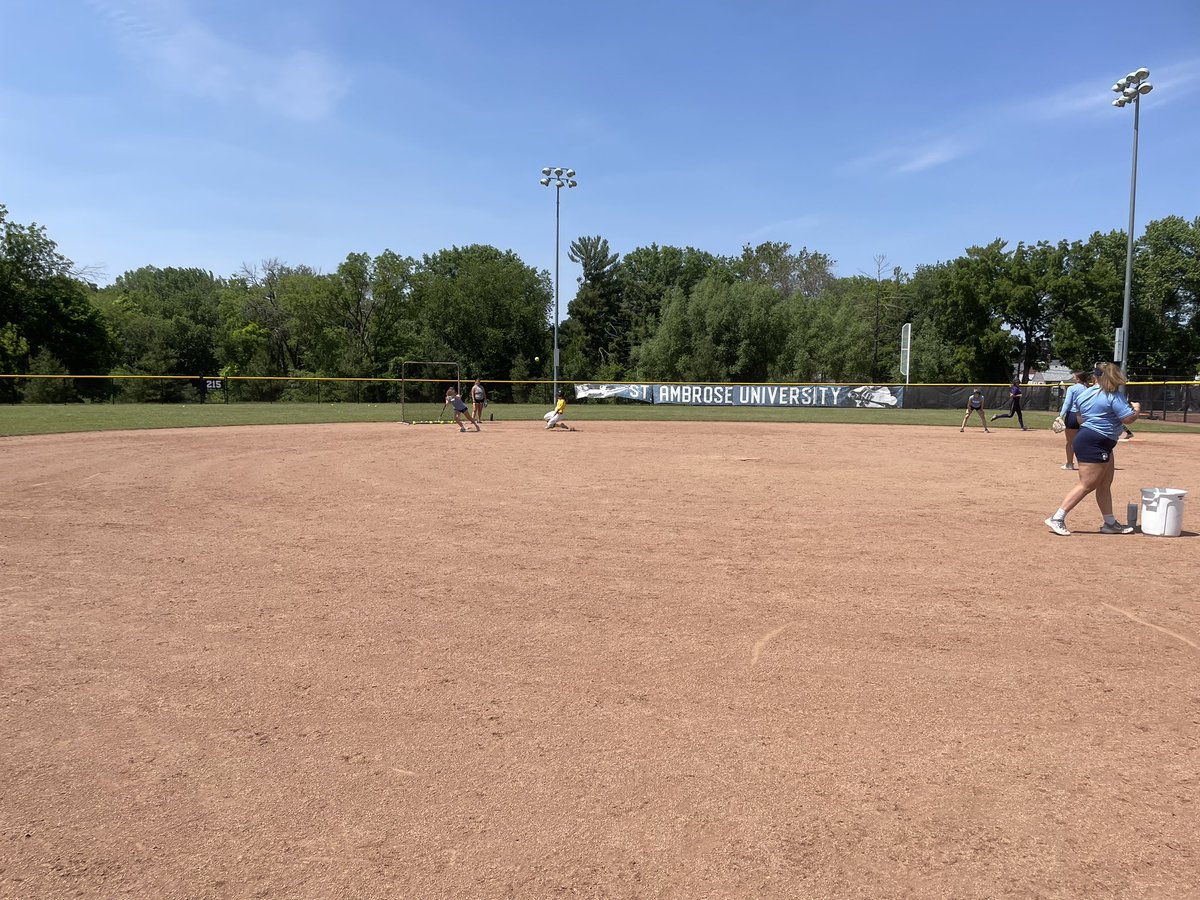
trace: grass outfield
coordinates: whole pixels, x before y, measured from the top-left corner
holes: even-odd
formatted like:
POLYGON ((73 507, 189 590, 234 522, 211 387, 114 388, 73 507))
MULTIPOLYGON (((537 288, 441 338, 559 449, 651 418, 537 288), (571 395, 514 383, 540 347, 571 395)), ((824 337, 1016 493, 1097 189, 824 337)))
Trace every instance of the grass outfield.
MULTIPOLYGON (((399 404, 236 403, 232 404, 97 404, 0 406, 0 436, 90 431, 252 425, 399 421, 399 404)), ((793 422, 857 424, 894 424, 957 427, 962 423, 962 410, 823 408, 707 407, 598 403, 576 403, 568 408, 568 421, 585 426, 588 421, 611 420, 793 422)), ((539 420, 547 409, 541 404, 496 404, 488 406, 488 414, 497 422, 539 420)), ((1137 424, 1138 431, 1197 433, 1197 425, 1144 421, 1137 424)), ((1026 412, 1030 428, 1048 428, 1054 415, 1044 412, 1026 412)), ((1007 421, 995 424, 998 429, 1016 426, 1007 421)))

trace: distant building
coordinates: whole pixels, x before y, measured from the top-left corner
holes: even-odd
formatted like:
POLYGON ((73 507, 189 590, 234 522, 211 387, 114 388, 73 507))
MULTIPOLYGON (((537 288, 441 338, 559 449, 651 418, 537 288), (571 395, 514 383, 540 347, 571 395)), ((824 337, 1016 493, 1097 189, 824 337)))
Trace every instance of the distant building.
POLYGON ((1035 384, 1039 383, 1050 384, 1056 384, 1072 380, 1074 370, 1055 361, 1045 370, 1038 372, 1031 372, 1028 383, 1035 384))

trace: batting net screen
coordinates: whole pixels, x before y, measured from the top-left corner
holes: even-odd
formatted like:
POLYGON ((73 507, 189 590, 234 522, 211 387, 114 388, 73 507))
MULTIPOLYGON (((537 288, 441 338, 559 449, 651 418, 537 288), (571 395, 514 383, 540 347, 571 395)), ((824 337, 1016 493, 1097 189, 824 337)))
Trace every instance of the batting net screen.
MULTIPOLYGON (((452 389, 462 392, 461 369, 458 363, 434 361, 405 361, 401 369, 401 420, 411 424, 428 424, 452 421, 454 415, 446 402, 447 392, 452 389)), ((470 406, 470 400, 463 400, 470 406)))

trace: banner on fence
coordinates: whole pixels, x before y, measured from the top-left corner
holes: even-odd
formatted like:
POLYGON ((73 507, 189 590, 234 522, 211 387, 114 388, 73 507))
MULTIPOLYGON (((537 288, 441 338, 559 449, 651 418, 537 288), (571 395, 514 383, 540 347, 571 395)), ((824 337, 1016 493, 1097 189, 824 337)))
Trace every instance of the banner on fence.
POLYGON ((647 402, 653 402, 652 391, 653 386, 646 384, 575 384, 575 399, 598 399, 619 398, 647 402))
POLYGON ((605 399, 613 397, 659 404, 702 406, 805 407, 842 407, 903 408, 905 388, 901 386, 871 385, 758 385, 662 384, 575 384, 576 399, 605 399))

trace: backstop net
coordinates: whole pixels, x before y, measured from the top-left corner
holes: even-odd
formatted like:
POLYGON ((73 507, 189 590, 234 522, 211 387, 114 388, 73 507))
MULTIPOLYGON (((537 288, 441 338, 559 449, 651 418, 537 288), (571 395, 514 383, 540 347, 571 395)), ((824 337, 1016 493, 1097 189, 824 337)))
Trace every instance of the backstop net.
MULTIPOLYGON (((410 424, 436 424, 453 421, 453 413, 445 401, 447 391, 452 388, 462 391, 461 367, 457 362, 435 361, 404 361, 401 367, 400 399, 401 403, 401 421, 410 424)), ((471 402, 464 398, 468 406, 471 402)))

